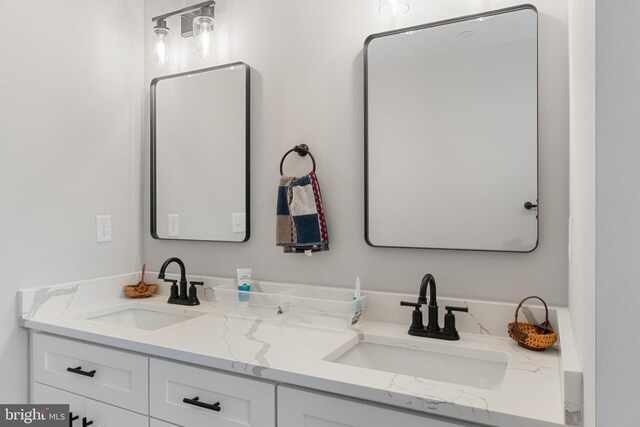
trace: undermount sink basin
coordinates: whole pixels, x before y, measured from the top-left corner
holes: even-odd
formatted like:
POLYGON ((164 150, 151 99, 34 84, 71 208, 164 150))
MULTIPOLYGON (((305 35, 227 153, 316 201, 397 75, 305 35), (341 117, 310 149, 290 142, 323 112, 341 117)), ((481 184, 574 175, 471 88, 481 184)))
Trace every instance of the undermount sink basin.
POLYGON ((386 337, 367 337, 350 348, 337 350, 324 359, 336 363, 432 380, 454 384, 493 390, 500 388, 509 362, 509 357, 507 353, 453 346, 437 342, 418 342, 386 337))
POLYGON ((122 307, 117 307, 88 314, 81 316, 88 320, 107 323, 134 328, 146 330, 156 330, 188 320, 206 314, 198 311, 172 307, 161 307, 147 306, 136 304, 122 307))

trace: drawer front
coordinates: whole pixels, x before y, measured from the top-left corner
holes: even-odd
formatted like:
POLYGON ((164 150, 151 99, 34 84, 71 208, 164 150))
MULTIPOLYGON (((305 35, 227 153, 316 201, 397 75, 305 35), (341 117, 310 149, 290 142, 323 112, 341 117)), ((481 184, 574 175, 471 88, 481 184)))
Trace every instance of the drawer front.
POLYGON ((392 409, 367 403, 355 401, 326 394, 313 392, 285 386, 278 386, 278 427, 387 427, 391 426, 412 427, 479 427, 479 425, 464 422, 434 418, 392 409))
POLYGON ((78 418, 70 422, 70 426, 78 427, 82 425, 85 418, 87 423, 92 422, 91 426, 102 427, 149 427, 149 421, 148 417, 132 412, 96 401, 45 385, 37 383, 32 383, 32 402, 37 403, 60 404, 70 404, 70 411, 73 416, 78 418))
POLYGON ((142 356, 58 337, 36 333, 32 334, 31 363, 33 380, 48 385, 148 415, 148 358, 142 356))
POLYGON ((145 416, 90 399, 86 399, 85 408, 85 413, 88 421, 93 421, 93 426, 98 427, 149 427, 149 418, 145 416))
POLYGON ((150 415, 154 417, 187 427, 201 427, 207 425, 222 427, 248 426, 253 427, 275 427, 275 384, 239 377, 214 371, 152 358, 150 362, 150 415), (187 398, 189 403, 184 403, 187 398))
POLYGON ((37 383, 31 382, 31 396, 30 400, 32 404, 69 404, 70 417, 78 417, 74 422, 70 423, 71 426, 76 427, 81 425, 85 406, 85 398, 71 393, 37 383))

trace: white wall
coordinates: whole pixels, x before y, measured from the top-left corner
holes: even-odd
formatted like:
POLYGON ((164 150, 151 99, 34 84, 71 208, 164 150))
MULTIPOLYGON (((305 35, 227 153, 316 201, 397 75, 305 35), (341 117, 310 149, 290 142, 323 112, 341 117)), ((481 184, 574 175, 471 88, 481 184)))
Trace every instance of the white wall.
POLYGON ((131 271, 139 265, 139 186, 142 85, 142 1, 120 0, 68 0, 60 1, 36 0, 28 3, 0 0, 0 187, 2 191, 0 261, 0 385, 0 403, 27 402, 27 332, 17 326, 16 291, 22 288, 131 271), (95 214, 111 214, 113 223, 113 242, 96 245, 95 214))
POLYGON ((596 145, 595 72, 595 0, 569 0, 570 116, 571 127, 570 134, 570 211, 572 228, 571 253, 569 268, 569 306, 574 334, 584 373, 584 415, 585 427, 595 426, 595 332, 596 238, 596 222, 595 149, 596 145))
MULTIPOLYGON (((540 246, 532 254, 508 254, 371 248, 364 243, 363 185, 363 131, 362 46, 368 34, 519 4, 518 0, 459 1, 453 2, 413 1, 410 13, 392 19, 377 12, 377 0, 246 0, 218 2, 217 14, 220 57, 214 61, 194 60, 190 54, 190 39, 181 43, 178 62, 172 70, 160 70, 151 65, 148 44, 146 51, 146 82, 160 74, 240 60, 252 65, 252 140, 251 144, 252 234, 249 243, 233 244, 164 241, 152 240, 149 234, 148 207, 148 167, 144 172, 145 180, 143 257, 155 269, 169 256, 181 256, 190 272, 234 276, 236 266, 252 266, 257 278, 345 286, 351 286, 357 273, 366 289, 417 292, 419 278, 428 271, 436 275, 442 295, 514 301, 532 293, 540 294, 553 304, 567 304, 568 129, 567 34, 567 2, 555 0, 531 1, 540 10, 540 246), (310 257, 285 255, 274 244, 276 191, 279 161, 286 150, 301 142, 308 143, 318 163, 318 174, 324 197, 332 250, 310 257)), ((146 32, 151 30, 151 16, 184 6, 184 0, 145 0, 146 32)), ((285 166, 291 172, 304 172, 308 165, 304 160, 294 159, 285 166)))
POLYGON ((599 427, 638 426, 638 386, 640 379, 638 364, 640 325, 637 320, 638 306, 640 299, 640 223, 638 213, 640 209, 640 144, 637 139, 640 134, 640 27, 636 24, 640 13, 640 3, 636 0, 596 0, 596 130, 597 178, 596 182, 597 242, 596 263, 597 277, 597 333, 596 337, 597 365, 597 423, 599 427))

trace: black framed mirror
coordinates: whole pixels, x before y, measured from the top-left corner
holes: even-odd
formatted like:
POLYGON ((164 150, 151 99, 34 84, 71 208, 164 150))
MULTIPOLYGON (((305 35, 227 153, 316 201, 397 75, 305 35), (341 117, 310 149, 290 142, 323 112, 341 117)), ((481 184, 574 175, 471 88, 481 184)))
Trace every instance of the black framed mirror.
POLYGON ((157 239, 229 242, 246 242, 250 235, 250 67, 242 61, 219 66, 160 77, 153 80, 150 87, 151 120, 151 236, 157 239))
POLYGON ((515 252, 531 252, 538 246, 538 67, 537 12, 534 6, 525 5, 372 35, 367 38, 364 49, 365 91, 365 239, 370 246, 388 247, 515 252))

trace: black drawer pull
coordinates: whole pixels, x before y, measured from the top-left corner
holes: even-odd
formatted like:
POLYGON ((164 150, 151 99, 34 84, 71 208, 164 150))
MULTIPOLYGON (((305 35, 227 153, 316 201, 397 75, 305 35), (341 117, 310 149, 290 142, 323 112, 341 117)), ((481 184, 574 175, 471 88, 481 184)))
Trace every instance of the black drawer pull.
POLYGON ((96 372, 96 370, 88 371, 83 371, 81 366, 79 366, 75 368, 67 368, 67 371, 73 373, 93 378, 96 372))
POLYGON ((83 422, 82 427, 87 427, 93 424, 93 421, 87 421, 87 418, 85 417, 83 417, 82 422, 83 422))
POLYGON ((69 426, 71 427, 73 426, 73 422, 79 418, 79 416, 78 415, 74 416, 72 411, 71 413, 70 411, 69 416, 70 417, 69 426))
POLYGON ((185 398, 183 399, 183 403, 189 404, 195 406, 211 410, 219 412, 221 409, 220 402, 217 402, 213 404, 209 404, 205 403, 199 401, 199 397, 196 397, 192 399, 185 398))

